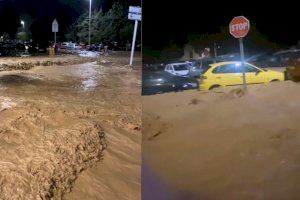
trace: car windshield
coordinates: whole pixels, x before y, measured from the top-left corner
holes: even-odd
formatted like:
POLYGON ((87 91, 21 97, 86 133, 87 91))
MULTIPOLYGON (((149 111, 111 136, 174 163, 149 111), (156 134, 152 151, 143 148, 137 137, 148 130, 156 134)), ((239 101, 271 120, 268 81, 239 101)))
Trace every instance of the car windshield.
POLYGON ((181 64, 179 65, 174 65, 174 70, 177 71, 188 70, 188 65, 186 64, 181 64))

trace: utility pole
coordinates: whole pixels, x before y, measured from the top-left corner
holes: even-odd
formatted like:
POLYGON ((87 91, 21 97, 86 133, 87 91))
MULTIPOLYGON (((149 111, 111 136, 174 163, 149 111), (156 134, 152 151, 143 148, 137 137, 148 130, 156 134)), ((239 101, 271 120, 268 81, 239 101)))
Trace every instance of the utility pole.
POLYGON ((214 42, 214 56, 215 60, 214 58, 214 64, 216 62, 217 54, 217 49, 216 45, 217 47, 216 42, 214 42))
POLYGON ((89 31, 88 42, 90 48, 91 42, 91 10, 92 0, 90 0, 89 11, 89 31))

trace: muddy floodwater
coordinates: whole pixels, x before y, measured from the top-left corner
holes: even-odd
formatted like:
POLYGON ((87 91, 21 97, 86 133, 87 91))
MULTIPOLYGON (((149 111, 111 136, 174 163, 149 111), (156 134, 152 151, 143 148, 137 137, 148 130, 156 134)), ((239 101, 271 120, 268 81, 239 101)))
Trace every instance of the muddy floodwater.
POLYGON ((244 93, 240 86, 222 88, 218 91, 203 92, 198 90, 161 94, 142 97, 143 113, 143 155, 142 178, 143 200, 183 199, 194 200, 293 200, 300 199, 300 145, 300 126, 299 122, 300 104, 300 84, 290 81, 285 81, 263 85, 249 85, 247 93, 244 93), (153 188, 152 192, 148 188, 153 188))
POLYGON ((136 199, 140 199, 140 153, 141 149, 140 94, 140 71, 127 66, 127 56, 114 56, 98 59, 98 61, 75 65, 53 66, 38 66, 26 71, 0 71, 0 199, 136 199))

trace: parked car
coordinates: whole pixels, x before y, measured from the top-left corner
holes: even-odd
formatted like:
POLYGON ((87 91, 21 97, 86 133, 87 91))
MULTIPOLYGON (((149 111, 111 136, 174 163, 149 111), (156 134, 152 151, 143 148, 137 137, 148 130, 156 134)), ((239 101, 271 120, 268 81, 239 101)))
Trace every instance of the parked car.
POLYGON ((25 51, 26 49, 25 44, 23 43, 18 43, 15 45, 15 49, 18 51, 25 51))
POLYGON ((100 44, 91 44, 91 46, 87 49, 90 51, 101 51, 102 48, 103 50, 104 46, 101 42, 100 44))
POLYGON ((39 42, 37 46, 38 46, 38 53, 46 53, 47 51, 47 47, 48 49, 50 45, 46 42, 39 42))
POLYGON ((63 44, 65 47, 65 49, 72 50, 77 50, 81 49, 81 46, 79 44, 71 42, 68 43, 66 44, 67 45, 63 44))
MULTIPOLYGON (((241 61, 231 61, 229 62, 221 62, 208 65, 211 66, 207 70, 201 77, 200 86, 200 90, 209 90, 221 86, 240 85, 243 83, 241 61)), ((247 84, 268 83, 275 81, 284 81, 284 73, 270 70, 262 69, 253 65, 249 63, 245 63, 246 81, 247 84)))
POLYGON ((103 44, 105 49, 106 46, 108 48, 106 49, 113 51, 117 51, 121 50, 120 46, 119 46, 118 42, 114 42, 116 41, 112 42, 108 42, 103 44))
POLYGON ((67 48, 69 44, 69 42, 63 42, 62 44, 61 42, 60 48, 63 49, 67 49, 67 48))
POLYGON ((0 42, 0 56, 13 56, 15 53, 15 45, 11 42, 0 42))
POLYGON ((45 53, 47 52, 48 44, 45 43, 47 42, 29 42, 31 43, 27 43, 25 44, 27 49, 29 53, 45 53))
POLYGON ((269 51, 261 53, 258 54, 246 59, 246 61, 255 65, 258 65, 262 67, 262 68, 267 67, 286 67, 290 61, 295 59, 300 58, 300 49, 293 49, 291 50, 284 50, 275 52, 273 51, 269 51))
POLYGON ((169 73, 165 71, 159 71, 143 70, 142 83, 142 95, 148 95, 167 92, 176 91, 178 91, 190 89, 198 89, 199 87, 198 82, 196 79, 192 78, 176 76, 169 73))

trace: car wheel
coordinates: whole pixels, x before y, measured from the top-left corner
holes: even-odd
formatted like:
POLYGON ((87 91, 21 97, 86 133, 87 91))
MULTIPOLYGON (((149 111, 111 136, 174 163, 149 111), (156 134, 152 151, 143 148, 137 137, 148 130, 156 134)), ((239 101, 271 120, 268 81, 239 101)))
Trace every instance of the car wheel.
POLYGON ((279 80, 277 79, 273 79, 275 80, 271 80, 270 83, 275 82, 279 82, 279 80))
POLYGON ((216 91, 219 87, 220 89, 220 85, 214 85, 210 87, 209 90, 216 91))

